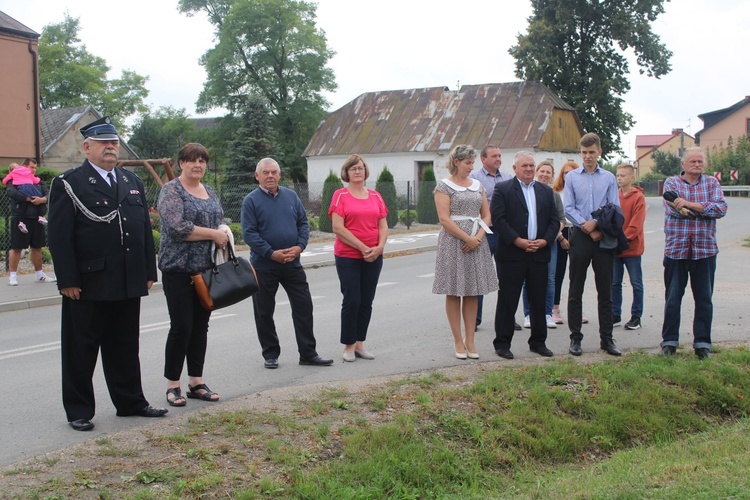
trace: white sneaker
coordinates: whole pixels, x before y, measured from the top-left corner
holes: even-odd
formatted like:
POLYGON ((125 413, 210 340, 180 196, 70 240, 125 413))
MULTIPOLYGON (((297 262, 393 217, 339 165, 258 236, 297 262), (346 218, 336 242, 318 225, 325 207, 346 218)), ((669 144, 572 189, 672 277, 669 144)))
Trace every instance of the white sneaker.
POLYGON ((8 285, 11 286, 18 286, 17 276, 10 276, 9 279, 8 285))
POLYGON ((525 316, 524 320, 523 327, 529 329, 531 328, 530 319, 530 317, 529 316, 525 316))
POLYGON ((56 282, 56 278, 52 277, 50 277, 44 273, 42 271, 41 275, 35 277, 35 281, 38 282, 44 283, 48 282, 53 283, 51 282, 56 282))
POLYGON ((555 321, 552 316, 553 315, 546 315, 546 320, 547 328, 556 328, 557 326, 556 322, 555 321))

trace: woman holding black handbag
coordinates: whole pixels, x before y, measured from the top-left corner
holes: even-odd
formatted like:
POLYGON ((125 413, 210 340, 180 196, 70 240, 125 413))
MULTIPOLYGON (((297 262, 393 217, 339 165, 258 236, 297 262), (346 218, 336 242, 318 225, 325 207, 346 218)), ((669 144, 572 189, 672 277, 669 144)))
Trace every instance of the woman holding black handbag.
POLYGON ((219 400, 219 395, 208 388, 203 379, 203 369, 207 344, 207 332, 211 312, 202 307, 190 277, 212 267, 211 256, 212 242, 218 249, 227 246, 228 236, 225 231, 218 229, 223 220, 223 211, 214 190, 201 182, 206 170, 210 155, 205 147, 197 143, 188 143, 178 152, 178 165, 181 170, 180 176, 163 186, 158 201, 158 208, 161 219, 161 239, 159 253, 159 268, 162 273, 163 288, 170 316, 170 328, 166 343, 164 375, 167 379, 167 402, 172 406, 184 406, 187 401, 181 394, 180 379, 183 366, 186 359, 189 379, 187 397, 214 402, 219 400))

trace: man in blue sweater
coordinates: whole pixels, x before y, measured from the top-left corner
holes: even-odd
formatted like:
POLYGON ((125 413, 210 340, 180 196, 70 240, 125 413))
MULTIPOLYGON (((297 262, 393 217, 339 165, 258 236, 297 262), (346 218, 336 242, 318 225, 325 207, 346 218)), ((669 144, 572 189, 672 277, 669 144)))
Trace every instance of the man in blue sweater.
POLYGON ((260 186, 245 197, 242 205, 241 222, 244 241, 251 247, 251 261, 257 273, 259 289, 252 297, 257 332, 261 346, 266 368, 276 369, 281 351, 273 317, 275 306, 275 298, 279 285, 283 286, 289 298, 301 365, 326 366, 333 364, 333 359, 324 359, 318 355, 313 330, 313 304, 305 272, 300 261, 300 256, 309 241, 309 225, 305 210, 297 194, 292 190, 279 186, 281 172, 278 163, 270 158, 263 158, 256 166, 255 176, 260 186))

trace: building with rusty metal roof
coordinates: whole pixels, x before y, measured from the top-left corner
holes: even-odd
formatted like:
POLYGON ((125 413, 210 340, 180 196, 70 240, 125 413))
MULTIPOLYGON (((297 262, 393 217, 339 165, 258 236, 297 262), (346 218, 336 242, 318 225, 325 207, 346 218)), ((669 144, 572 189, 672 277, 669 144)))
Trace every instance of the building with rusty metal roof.
MULTIPOLYGON (((501 148, 505 160, 500 170, 512 173, 512 159, 517 151, 529 150, 535 153, 536 160, 551 159, 556 167, 571 159, 580 163, 579 143, 583 130, 575 110, 540 82, 514 82, 462 86, 457 92, 443 87, 374 92, 363 94, 326 117, 319 126, 304 152, 308 166, 308 179, 311 184, 322 183, 330 171, 338 173, 347 156, 354 153, 362 154, 368 162, 373 183, 385 165, 391 171, 397 184, 407 181, 419 182, 425 169, 432 166, 438 179, 447 176, 445 161, 452 147, 458 144, 470 144, 479 149, 490 143, 501 148)), ((476 169, 482 167, 478 157, 476 169)))

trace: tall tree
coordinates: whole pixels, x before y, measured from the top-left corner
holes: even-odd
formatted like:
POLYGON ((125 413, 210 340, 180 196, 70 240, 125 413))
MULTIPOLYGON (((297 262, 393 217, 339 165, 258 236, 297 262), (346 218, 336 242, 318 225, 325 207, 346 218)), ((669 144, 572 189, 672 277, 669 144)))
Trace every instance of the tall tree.
POLYGON ((185 108, 177 109, 170 107, 162 107, 154 112, 149 111, 139 117, 134 126, 128 145, 134 148, 141 158, 174 158, 181 147, 187 142, 191 141, 195 133, 194 124, 188 119, 185 108))
POLYGON ((43 109, 92 105, 101 112, 107 115, 124 131, 124 119, 137 112, 146 112, 147 108, 143 101, 148 95, 148 91, 145 87, 148 78, 131 71, 124 70, 120 78, 107 80, 107 74, 110 69, 103 58, 91 54, 78 36, 80 25, 79 19, 70 17, 66 12, 63 22, 48 25, 43 28, 39 43, 40 103, 43 109))
POLYGON ((516 76, 521 79, 540 81, 576 109, 585 131, 598 132, 605 155, 620 151, 620 135, 629 131, 634 123, 633 116, 623 110, 623 96, 631 88, 628 80, 629 66, 624 52, 631 50, 635 54, 640 73, 657 78, 669 73, 671 53, 652 30, 651 25, 664 10, 665 0, 625 0, 606 2, 595 0, 531 0, 533 13, 529 20, 528 33, 517 37, 517 44, 508 50, 516 62, 516 76))
POLYGON ((305 162, 301 155, 321 119, 325 116, 327 103, 321 92, 336 89, 333 72, 325 66, 334 53, 328 49, 325 33, 315 26, 316 4, 298 0, 179 0, 179 10, 189 15, 199 12, 206 13, 216 32, 218 44, 202 56, 201 63, 206 69, 208 77, 197 103, 198 111, 205 111, 213 107, 223 106, 234 112, 241 112, 248 95, 258 94, 266 100, 273 116, 273 126, 277 139, 282 167, 295 181, 305 181, 305 162))
POLYGON ((680 157, 670 152, 666 152, 658 150, 654 150, 652 156, 654 163, 652 170, 655 173, 660 174, 666 177, 677 175, 681 172, 682 168, 680 157))
POLYGON ((276 156, 272 140, 273 134, 269 127, 269 115, 264 100, 257 98, 250 98, 246 108, 240 117, 233 118, 235 128, 232 139, 228 141, 227 155, 228 159, 225 167, 221 190, 221 196, 222 204, 225 208, 225 216, 230 218, 234 221, 240 221, 240 212, 243 199, 255 186, 257 182, 254 177, 255 167, 261 158, 276 156))

